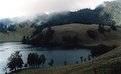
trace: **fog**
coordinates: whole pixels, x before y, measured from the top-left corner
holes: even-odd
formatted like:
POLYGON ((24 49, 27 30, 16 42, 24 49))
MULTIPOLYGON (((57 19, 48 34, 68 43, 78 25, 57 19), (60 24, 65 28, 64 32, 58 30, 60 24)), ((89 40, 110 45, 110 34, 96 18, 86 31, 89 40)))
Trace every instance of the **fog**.
POLYGON ((74 11, 85 8, 89 8, 93 9, 97 6, 101 4, 105 1, 113 1, 111 0, 0 0, 0 18, 11 18, 15 17, 30 16, 34 16, 40 14, 46 13, 47 14, 54 12, 70 11, 74 11))

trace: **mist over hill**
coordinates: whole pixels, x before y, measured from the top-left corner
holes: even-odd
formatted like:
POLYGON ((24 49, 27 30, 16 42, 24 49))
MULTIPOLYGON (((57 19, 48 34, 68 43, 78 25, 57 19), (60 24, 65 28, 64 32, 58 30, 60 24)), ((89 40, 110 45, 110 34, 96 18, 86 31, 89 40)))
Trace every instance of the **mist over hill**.
MULTIPOLYGON (((104 22, 104 19, 108 19, 109 17, 108 18, 107 14, 111 16, 110 18, 116 22, 117 23, 116 25, 120 26, 121 24, 120 20, 121 18, 121 1, 119 0, 115 0, 117 1, 110 1, 112 2, 108 1, 104 2, 105 3, 99 6, 94 9, 88 9, 90 8, 82 9, 81 9, 77 11, 72 12, 70 11, 59 13, 45 14, 47 15, 42 16, 38 16, 35 21, 35 23, 39 24, 38 23, 40 24, 38 25, 42 24, 40 25, 49 26, 60 25, 74 23, 89 24, 99 24, 99 20, 100 22, 104 22), (103 15, 105 18, 101 20, 100 19, 103 15), (106 12, 106 16, 105 14, 106 12)), ((106 24, 109 25, 111 24, 106 24)))
POLYGON ((99 20, 100 16, 103 16, 104 13, 109 14, 113 17, 113 20, 115 20, 118 26, 119 25, 121 24, 120 19, 121 19, 120 15, 121 16, 120 12, 121 14, 121 1, 119 0, 115 0, 117 1, 107 1, 103 3, 103 4, 99 6, 94 9, 88 9, 90 8, 81 9, 76 11, 72 11, 58 12, 60 13, 56 12, 49 14, 45 14, 34 16, 32 19, 30 18, 21 17, 9 19, 9 18, 2 19, 0 20, 0 24, 2 23, 6 25, 11 24, 13 24, 17 22, 18 23, 19 21, 19 23, 24 21, 24 22, 29 20, 30 21, 35 25, 44 25, 48 26, 49 24, 49 26, 58 25, 67 24, 74 23, 89 24, 97 24, 100 22, 98 21, 103 21, 103 20, 99 20))
POLYGON ((104 2, 104 4, 103 4, 105 7, 103 11, 104 12, 106 12, 112 15, 114 20, 116 21, 117 25, 121 26, 121 0, 114 0, 116 1, 108 2, 104 2))

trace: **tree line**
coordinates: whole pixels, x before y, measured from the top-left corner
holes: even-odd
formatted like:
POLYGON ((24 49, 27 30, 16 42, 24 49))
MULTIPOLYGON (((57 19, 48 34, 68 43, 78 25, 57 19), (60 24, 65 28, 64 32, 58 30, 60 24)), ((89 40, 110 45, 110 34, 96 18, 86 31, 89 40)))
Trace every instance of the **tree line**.
MULTIPOLYGON (((9 69, 10 73, 12 71, 16 71, 26 68, 37 68, 44 67, 45 63, 46 63, 47 59, 44 54, 39 55, 36 53, 29 53, 27 59, 27 63, 24 63, 22 58, 22 54, 20 54, 20 51, 18 51, 12 54, 11 55, 8 59, 8 62, 5 69, 6 69, 5 72, 6 70, 6 74, 7 74, 7 69, 9 69)), ((95 58, 94 56, 88 55, 87 59, 86 57, 85 59, 82 55, 80 58, 80 62, 83 62, 89 61, 95 58)), ((54 64, 55 60, 51 58, 49 62, 48 61, 48 66, 52 67, 54 64)), ((65 66, 68 65, 68 61, 66 60, 63 62, 65 66)), ((79 63, 79 61, 74 62, 77 64, 79 63)))

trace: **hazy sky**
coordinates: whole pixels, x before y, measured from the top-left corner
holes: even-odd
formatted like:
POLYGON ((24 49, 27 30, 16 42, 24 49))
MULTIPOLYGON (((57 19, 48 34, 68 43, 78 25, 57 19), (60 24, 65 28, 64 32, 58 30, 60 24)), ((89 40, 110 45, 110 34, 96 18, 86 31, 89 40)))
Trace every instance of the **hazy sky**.
POLYGON ((94 9, 97 5, 99 5, 105 1, 112 1, 110 0, 0 0, 0 18, 12 17, 25 16, 38 14, 43 13, 48 13, 53 12, 57 11, 56 12, 65 11, 72 10, 70 11, 77 10, 84 8, 90 8, 94 9))

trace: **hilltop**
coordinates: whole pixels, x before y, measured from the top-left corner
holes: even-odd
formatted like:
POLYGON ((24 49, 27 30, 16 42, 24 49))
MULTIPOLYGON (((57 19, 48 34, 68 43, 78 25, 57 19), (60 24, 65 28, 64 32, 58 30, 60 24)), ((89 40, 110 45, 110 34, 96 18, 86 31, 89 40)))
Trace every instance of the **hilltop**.
POLYGON ((112 15, 114 20, 116 21, 117 25, 119 25, 120 27, 121 23, 121 1, 119 0, 113 0, 115 1, 107 2, 109 1, 105 2, 104 3, 103 5, 105 6, 101 13, 100 14, 104 13, 104 12, 108 13, 112 15))

